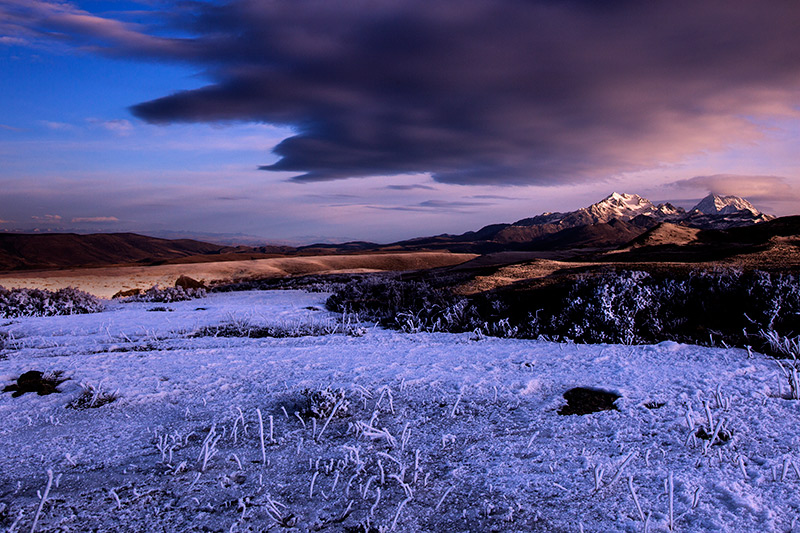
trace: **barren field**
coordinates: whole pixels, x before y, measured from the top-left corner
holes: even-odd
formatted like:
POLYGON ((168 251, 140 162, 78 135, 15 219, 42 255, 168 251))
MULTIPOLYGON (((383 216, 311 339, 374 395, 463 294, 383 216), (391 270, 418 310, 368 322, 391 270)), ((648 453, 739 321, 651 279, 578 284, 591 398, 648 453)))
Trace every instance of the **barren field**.
POLYGON ((418 270, 460 264, 476 257, 472 254, 460 254, 444 252, 415 252, 411 253, 341 255, 277 258, 257 260, 151 266, 135 266, 19 272, 0 274, 0 285, 9 288, 25 287, 55 290, 66 287, 75 287, 99 297, 109 298, 121 290, 150 288, 154 285, 171 286, 179 276, 184 275, 207 282, 317 274, 418 270))
POLYGON ((208 532, 516 532, 589 533, 795 532, 800 514, 799 400, 791 399, 791 384, 775 361, 757 352, 665 342, 652 345, 575 344, 442 333, 402 333, 351 321, 324 309, 328 294, 293 291, 251 291, 209 294, 205 298, 156 306, 149 302, 111 302, 101 313, 66 316, 20 317, 0 324, 0 421, 0 530, 12 532, 119 531, 208 532), (59 385, 41 396, 22 376, 35 370, 59 385), (573 401, 577 391, 601 393, 607 403, 573 401), (235 333, 270 327, 275 336, 255 338, 235 333))

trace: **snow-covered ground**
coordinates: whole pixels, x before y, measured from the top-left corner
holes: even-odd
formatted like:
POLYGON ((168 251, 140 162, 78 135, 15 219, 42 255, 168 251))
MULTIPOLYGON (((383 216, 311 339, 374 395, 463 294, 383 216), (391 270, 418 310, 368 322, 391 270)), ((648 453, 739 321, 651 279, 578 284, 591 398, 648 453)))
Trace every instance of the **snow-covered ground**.
POLYGON ((324 310, 325 294, 278 291, 214 294, 200 300, 170 304, 112 303, 103 314, 17 319, 0 322, 0 335, 8 334, 0 358, 0 386, 10 385, 25 371, 64 372, 60 395, 0 395, 0 528, 30 532, 39 511, 35 531, 503 531, 792 531, 800 514, 800 401, 783 400, 777 363, 757 353, 667 343, 651 346, 579 345, 446 334, 403 334, 371 327, 360 338, 338 334, 295 338, 232 338, 191 336, 201 328, 235 321, 262 324, 328 323, 336 317, 324 310), (618 410, 567 416, 558 415, 565 391, 580 385, 619 393, 618 410), (304 389, 345 388, 347 400, 329 420, 294 415, 304 409, 304 389), (65 408, 82 393, 81 383, 118 394, 116 401, 89 410, 65 408), (716 430, 727 442, 703 440, 716 430), (48 492, 48 469, 55 478, 48 492))

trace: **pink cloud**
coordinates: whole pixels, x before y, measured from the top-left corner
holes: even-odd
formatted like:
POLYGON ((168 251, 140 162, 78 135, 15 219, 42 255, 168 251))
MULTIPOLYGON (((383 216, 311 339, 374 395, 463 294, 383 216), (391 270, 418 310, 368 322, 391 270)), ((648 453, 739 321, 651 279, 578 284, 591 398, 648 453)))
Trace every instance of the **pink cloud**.
POLYGON ((115 222, 119 222, 119 219, 117 217, 109 216, 102 216, 98 217, 76 217, 71 219, 71 223, 94 223, 115 222))
POLYGON ((41 216, 32 216, 31 219, 42 222, 57 222, 62 220, 62 217, 59 215, 48 214, 41 216))

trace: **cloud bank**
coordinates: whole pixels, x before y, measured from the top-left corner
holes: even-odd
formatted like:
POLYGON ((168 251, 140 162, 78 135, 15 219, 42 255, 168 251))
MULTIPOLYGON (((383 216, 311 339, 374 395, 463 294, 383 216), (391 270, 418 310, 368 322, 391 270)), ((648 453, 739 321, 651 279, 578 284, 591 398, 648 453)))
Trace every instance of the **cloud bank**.
POLYGON ((719 195, 735 195, 758 201, 769 201, 786 202, 800 199, 800 195, 788 182, 786 178, 777 176, 744 175, 730 174, 715 174, 717 175, 696 176, 692 178, 675 182, 674 185, 683 189, 699 189, 719 195))
POLYGON ((428 173, 438 182, 464 184, 520 184, 553 185, 607 178, 617 173, 658 166, 702 150, 714 150, 759 136, 759 119, 797 114, 796 103, 800 98, 800 11, 794 2, 761 2, 753 0, 678 0, 667 2, 552 0, 304 0, 240 0, 224 2, 172 2, 165 11, 145 10, 136 23, 121 16, 106 18, 53 2, 6 0, 0 10, 9 37, 32 39, 55 37, 62 42, 115 55, 195 64, 212 80, 203 88, 182 91, 131 107, 135 116, 152 123, 249 121, 290 126, 296 133, 273 148, 278 160, 263 169, 294 172, 296 181, 306 182, 378 175, 428 173))

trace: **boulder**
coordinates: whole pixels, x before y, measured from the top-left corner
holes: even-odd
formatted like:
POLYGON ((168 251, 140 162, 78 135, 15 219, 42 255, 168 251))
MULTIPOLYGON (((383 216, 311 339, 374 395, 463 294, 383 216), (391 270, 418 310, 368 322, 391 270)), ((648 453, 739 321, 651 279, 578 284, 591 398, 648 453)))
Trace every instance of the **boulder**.
POLYGON ((178 288, 179 287, 185 289, 201 289, 205 288, 205 284, 203 281, 199 281, 185 275, 181 275, 175 282, 175 287, 178 288))
POLYGON ((121 290, 116 293, 112 296, 112 299, 123 298, 127 297, 140 295, 143 291, 141 289, 135 288, 133 289, 125 290, 121 290))

